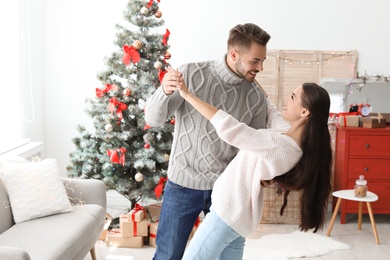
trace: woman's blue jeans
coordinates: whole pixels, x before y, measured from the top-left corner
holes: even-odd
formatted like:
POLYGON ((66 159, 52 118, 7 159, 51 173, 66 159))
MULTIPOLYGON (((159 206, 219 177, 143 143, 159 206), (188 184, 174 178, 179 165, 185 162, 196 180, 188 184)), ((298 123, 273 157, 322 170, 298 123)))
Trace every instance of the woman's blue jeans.
POLYGON ((164 190, 164 194, 158 227, 156 241, 157 248, 153 260, 181 260, 188 241, 189 235, 199 215, 202 211, 206 214, 208 213, 211 203, 211 190, 196 190, 185 188, 168 180, 164 190))
POLYGON ((243 258, 243 255, 245 243, 245 238, 241 236, 223 221, 215 212, 211 206, 210 212, 206 217, 199 227, 186 250, 184 255, 183 260, 212 260, 216 259, 221 260, 239 260, 243 258))

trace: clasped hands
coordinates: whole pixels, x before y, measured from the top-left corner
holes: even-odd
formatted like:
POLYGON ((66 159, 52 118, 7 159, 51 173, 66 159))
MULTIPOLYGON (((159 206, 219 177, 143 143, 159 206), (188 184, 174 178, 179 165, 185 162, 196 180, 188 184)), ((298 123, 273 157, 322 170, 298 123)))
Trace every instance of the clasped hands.
POLYGON ((182 73, 180 73, 176 68, 176 70, 170 67, 166 67, 167 72, 164 76, 162 83, 162 88, 163 92, 167 95, 171 95, 175 91, 180 91, 180 94, 184 97, 183 95, 189 94, 189 92, 185 83, 184 84, 184 79, 182 73))

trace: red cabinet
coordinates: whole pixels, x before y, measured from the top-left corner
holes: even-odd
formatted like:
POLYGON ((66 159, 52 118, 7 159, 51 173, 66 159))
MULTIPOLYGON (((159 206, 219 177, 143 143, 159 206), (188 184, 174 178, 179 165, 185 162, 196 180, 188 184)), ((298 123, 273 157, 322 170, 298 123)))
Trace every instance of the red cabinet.
MULTIPOLYGON (((390 127, 380 128, 344 127, 336 126, 336 138, 334 172, 334 191, 346 189, 353 189, 356 181, 360 175, 364 175, 367 182, 368 190, 378 195, 378 201, 371 204, 374 214, 390 214, 390 127)), ((346 213, 358 213, 358 203, 354 201, 343 200, 341 207, 340 223, 344 224, 346 221, 346 213)), ((367 210, 363 209, 363 212, 367 213, 367 210)), ((335 205, 335 200, 333 200, 333 205, 335 205)))

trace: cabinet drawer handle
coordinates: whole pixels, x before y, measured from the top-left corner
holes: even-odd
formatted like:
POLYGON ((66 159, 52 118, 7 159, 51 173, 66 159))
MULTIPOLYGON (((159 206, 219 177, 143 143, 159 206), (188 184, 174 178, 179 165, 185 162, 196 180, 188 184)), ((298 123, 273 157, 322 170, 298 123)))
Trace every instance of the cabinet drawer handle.
POLYGON ((369 170, 367 166, 366 168, 365 166, 364 171, 368 171, 369 170))
POLYGON ((369 149, 368 148, 371 146, 369 144, 365 144, 365 148, 369 149))

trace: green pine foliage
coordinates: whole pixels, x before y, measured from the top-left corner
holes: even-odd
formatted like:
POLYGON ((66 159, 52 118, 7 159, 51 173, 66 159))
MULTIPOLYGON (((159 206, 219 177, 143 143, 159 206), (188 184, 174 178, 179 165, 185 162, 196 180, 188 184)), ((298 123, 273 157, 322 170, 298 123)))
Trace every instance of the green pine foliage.
POLYGON ((94 132, 88 132, 84 126, 80 125, 76 128, 80 135, 72 140, 76 147, 75 151, 70 154, 71 164, 67 168, 69 177, 76 178, 89 178, 103 180, 109 189, 114 189, 130 200, 134 200, 143 197, 156 199, 154 190, 161 177, 166 177, 170 151, 172 142, 174 119, 168 120, 164 126, 156 128, 147 128, 144 117, 144 107, 146 101, 160 85, 160 73, 165 71, 169 59, 166 55, 169 48, 167 41, 169 34, 166 28, 162 28, 164 21, 159 15, 159 1, 129 0, 127 8, 124 12, 124 18, 128 22, 127 26, 116 25, 117 33, 115 43, 117 50, 104 60, 106 69, 96 75, 102 84, 96 91, 102 93, 100 97, 86 98, 86 111, 93 121, 94 132), (131 47, 139 54, 140 59, 136 62, 131 59, 127 66, 123 61, 124 51, 124 46, 131 47), (123 166, 120 158, 125 158, 123 166), (162 67, 156 68, 158 62, 162 67), (136 175, 142 179, 136 179, 136 175))

